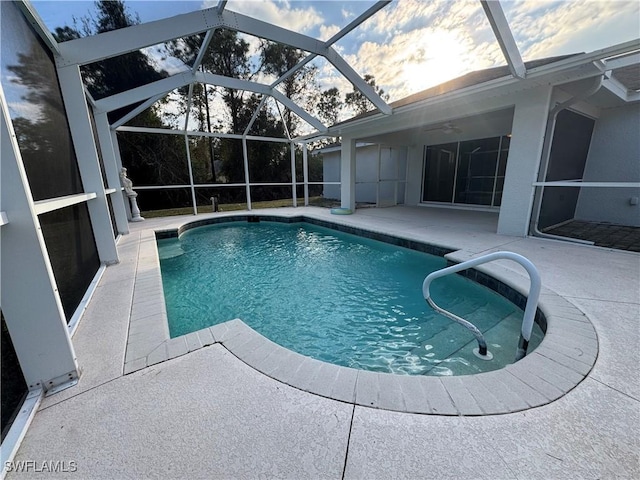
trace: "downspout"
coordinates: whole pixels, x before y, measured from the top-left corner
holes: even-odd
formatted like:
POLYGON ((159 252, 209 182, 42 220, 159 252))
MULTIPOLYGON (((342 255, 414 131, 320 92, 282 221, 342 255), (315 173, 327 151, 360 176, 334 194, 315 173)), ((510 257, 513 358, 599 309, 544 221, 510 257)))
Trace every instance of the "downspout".
MULTIPOLYGON (((602 86, 604 74, 595 78, 594 84, 581 94, 578 94, 566 101, 558 104, 550 110, 546 128, 542 154, 541 159, 541 167, 538 177, 539 181, 545 182, 548 171, 550 156, 557 116, 563 110, 580 101, 590 97, 596 93, 602 86)), ((541 186, 535 197, 530 231, 533 236, 544 238, 554 239, 589 245, 593 245, 594 242, 545 233, 540 231, 538 227, 542 201, 545 186, 541 186)))

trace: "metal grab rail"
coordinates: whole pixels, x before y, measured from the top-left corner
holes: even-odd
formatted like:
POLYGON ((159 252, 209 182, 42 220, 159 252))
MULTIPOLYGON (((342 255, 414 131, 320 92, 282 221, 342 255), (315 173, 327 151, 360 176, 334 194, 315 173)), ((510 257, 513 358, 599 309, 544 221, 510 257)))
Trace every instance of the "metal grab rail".
POLYGON ((530 286, 522 323, 515 361, 522 359, 526 354, 531 335, 541 288, 541 279, 536 267, 527 258, 513 252, 501 251, 492 253, 473 259, 433 272, 426 277, 423 283, 423 296, 430 306, 440 313, 468 328, 475 336, 479 346, 477 355, 486 358, 490 355, 487 351, 486 343, 482 334, 474 325, 452 313, 445 310, 435 304, 431 298, 429 289, 432 281, 438 278, 486 263, 494 260, 505 259, 515 261, 525 268, 530 278, 530 286))

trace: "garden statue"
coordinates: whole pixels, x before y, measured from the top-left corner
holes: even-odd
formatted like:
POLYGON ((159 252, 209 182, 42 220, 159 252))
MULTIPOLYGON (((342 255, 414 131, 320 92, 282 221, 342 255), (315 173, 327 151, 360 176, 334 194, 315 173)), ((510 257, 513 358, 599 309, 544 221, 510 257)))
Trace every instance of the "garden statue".
POLYGON ((131 222, 139 222, 145 219, 140 215, 140 211, 137 204, 137 198, 138 194, 133 190, 133 184, 131 180, 127 177, 127 169, 123 167, 120 172, 120 178, 122 186, 126 195, 129 200, 131 209, 131 222))

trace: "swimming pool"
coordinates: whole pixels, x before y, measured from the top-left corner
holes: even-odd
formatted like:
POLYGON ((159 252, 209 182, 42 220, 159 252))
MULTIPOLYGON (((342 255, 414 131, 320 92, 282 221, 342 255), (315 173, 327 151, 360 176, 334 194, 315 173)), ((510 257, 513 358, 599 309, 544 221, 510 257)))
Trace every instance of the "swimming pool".
MULTIPOLYGON (((263 221, 258 223, 235 222, 190 229, 175 238, 157 240, 171 337, 175 337, 238 317, 264 336, 289 349, 314 358, 339 365, 380 372, 426 375, 462 375, 498 369, 513 361, 522 315, 521 310, 496 293, 457 275, 444 278, 434 284, 433 295, 443 307, 474 322, 484 333, 495 360, 483 361, 473 356, 474 338, 467 330, 429 309, 421 295, 422 281, 427 274, 447 265, 443 258, 301 222, 281 223, 263 221)), ((542 331, 536 325, 529 352, 535 348, 542 337, 542 331)))

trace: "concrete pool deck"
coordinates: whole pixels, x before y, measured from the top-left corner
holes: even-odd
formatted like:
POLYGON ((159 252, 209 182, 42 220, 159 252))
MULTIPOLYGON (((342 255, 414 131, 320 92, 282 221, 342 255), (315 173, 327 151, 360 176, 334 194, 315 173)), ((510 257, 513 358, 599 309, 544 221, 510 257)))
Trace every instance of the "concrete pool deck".
MULTIPOLYGON (((422 208, 397 207, 384 209, 363 209, 350 216, 331 216, 328 210, 315 208, 277 209, 278 214, 311 216, 453 248, 460 259, 503 249, 521 253, 539 268, 544 287, 587 316, 597 332, 599 350, 595 365, 579 385, 554 402, 521 412, 486 416, 437 416, 395 412, 337 401, 299 390, 257 371, 232 354, 221 342, 124 375, 128 342, 141 332, 131 330, 136 320, 150 317, 159 305, 139 303, 135 313, 136 277, 144 278, 143 247, 151 241, 149 231, 176 227, 195 217, 154 219, 130 225, 132 232, 119 240, 120 264, 107 268, 72 341, 83 373, 78 385, 44 399, 14 461, 74 461, 78 472, 59 475, 72 478, 251 478, 263 477, 322 478, 640 478, 640 373, 640 254, 531 238, 506 237, 495 234, 497 214, 422 208)), ((500 261, 492 268, 528 284, 518 265, 500 261)), ((44 473, 8 474, 8 478, 44 478, 44 473)))

